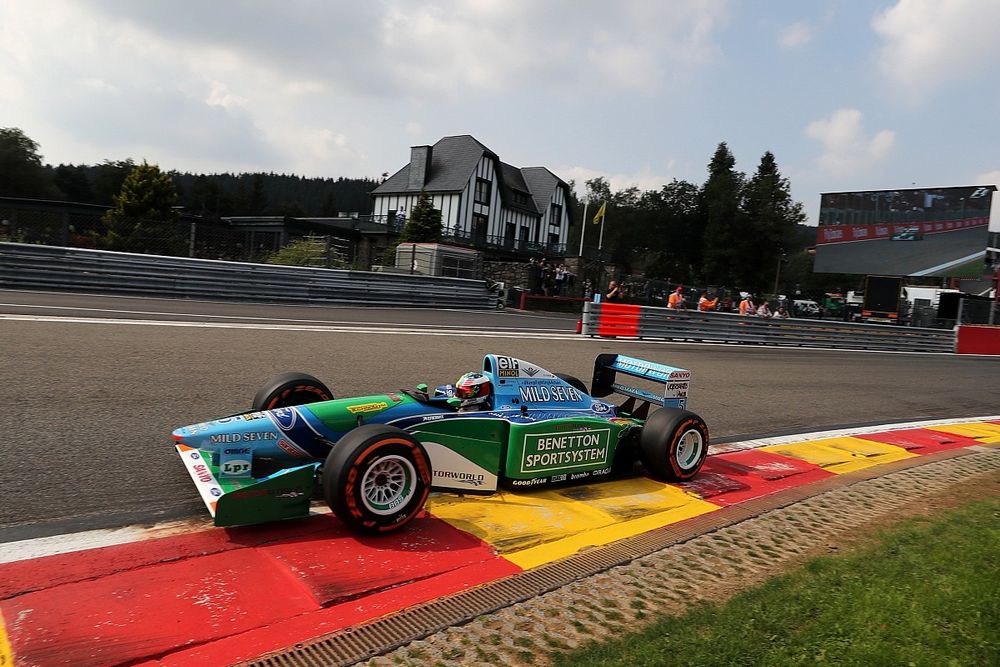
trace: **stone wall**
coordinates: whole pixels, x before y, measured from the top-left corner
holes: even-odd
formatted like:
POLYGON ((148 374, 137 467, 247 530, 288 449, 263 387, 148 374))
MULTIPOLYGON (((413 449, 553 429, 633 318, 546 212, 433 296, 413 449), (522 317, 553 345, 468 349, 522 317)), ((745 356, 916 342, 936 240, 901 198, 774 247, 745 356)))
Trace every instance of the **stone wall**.
POLYGON ((529 262, 493 261, 483 261, 483 278, 497 282, 504 282, 508 289, 519 287, 527 289, 529 285, 529 262))

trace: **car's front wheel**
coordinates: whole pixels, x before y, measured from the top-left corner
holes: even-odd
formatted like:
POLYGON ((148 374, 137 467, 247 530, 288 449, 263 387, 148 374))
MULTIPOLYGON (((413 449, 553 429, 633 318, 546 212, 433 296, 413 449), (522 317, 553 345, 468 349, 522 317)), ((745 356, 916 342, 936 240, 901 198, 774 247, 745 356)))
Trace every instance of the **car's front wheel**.
POLYGON ((654 477, 667 481, 688 481, 699 472, 705 461, 709 445, 709 435, 707 425, 699 416, 689 411, 673 408, 661 408, 653 413, 646 421, 640 436, 640 451, 643 464, 654 477))
POLYGON ((329 400, 333 400, 334 396, 325 384, 313 376, 298 372, 287 372, 272 377, 260 387, 253 400, 252 410, 268 410, 329 400))
POLYGON ((348 433, 335 444, 327 457, 322 473, 322 486, 325 500, 337 517, 353 529, 371 533, 382 533, 397 530, 409 523, 422 509, 430 490, 432 473, 428 455, 420 443, 402 429, 376 424, 360 426, 348 433))

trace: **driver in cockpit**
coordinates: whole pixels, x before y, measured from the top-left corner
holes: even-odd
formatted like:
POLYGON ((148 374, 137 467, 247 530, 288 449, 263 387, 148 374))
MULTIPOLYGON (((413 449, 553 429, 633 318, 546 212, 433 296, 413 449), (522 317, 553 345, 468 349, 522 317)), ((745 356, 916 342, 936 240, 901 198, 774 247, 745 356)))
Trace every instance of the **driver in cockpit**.
POLYGON ((459 411, 475 411, 489 409, 492 396, 492 386, 488 378, 482 372, 470 372, 461 376, 455 384, 454 395, 462 401, 459 407, 459 411))

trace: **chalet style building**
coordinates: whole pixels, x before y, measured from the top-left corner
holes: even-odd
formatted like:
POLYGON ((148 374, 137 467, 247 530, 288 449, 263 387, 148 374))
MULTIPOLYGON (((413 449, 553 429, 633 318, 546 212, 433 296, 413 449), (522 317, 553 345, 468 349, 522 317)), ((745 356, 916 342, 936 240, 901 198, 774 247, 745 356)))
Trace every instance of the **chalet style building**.
POLYGON ((442 213, 443 240, 486 250, 491 249, 521 253, 565 254, 569 226, 573 224, 568 184, 544 167, 516 167, 501 161, 497 154, 469 135, 443 137, 432 146, 415 146, 411 148, 410 161, 372 192, 374 200, 373 219, 391 224, 406 217, 416 204, 422 189, 432 197, 433 206, 442 213))

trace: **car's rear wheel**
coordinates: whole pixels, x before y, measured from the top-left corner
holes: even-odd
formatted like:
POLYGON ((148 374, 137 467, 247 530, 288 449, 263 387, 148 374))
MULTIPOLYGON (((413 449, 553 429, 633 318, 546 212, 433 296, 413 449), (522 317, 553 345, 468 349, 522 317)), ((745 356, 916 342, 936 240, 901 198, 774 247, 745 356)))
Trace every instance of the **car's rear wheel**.
POLYGON ((271 378, 260 387, 253 400, 253 410, 268 410, 329 400, 333 400, 334 396, 327 386, 315 377, 304 373, 296 372, 289 372, 277 375, 271 378))
POLYGON ((705 462, 709 445, 709 435, 707 425, 699 416, 689 411, 673 408, 661 408, 653 413, 645 422, 640 438, 640 453, 643 464, 654 477, 667 481, 685 481, 694 477, 700 470, 705 462))
POLYGON ((574 388, 580 391, 585 395, 589 395, 589 390, 583 382, 574 376, 568 374, 558 373, 554 373, 555 376, 564 381, 574 388))
POLYGON ((430 490, 432 473, 428 455, 418 441, 401 429, 377 424, 360 426, 348 433, 335 444, 327 457, 322 473, 322 485, 325 500, 337 517, 353 529, 364 532, 381 533, 397 530, 409 523, 422 509, 430 490))

